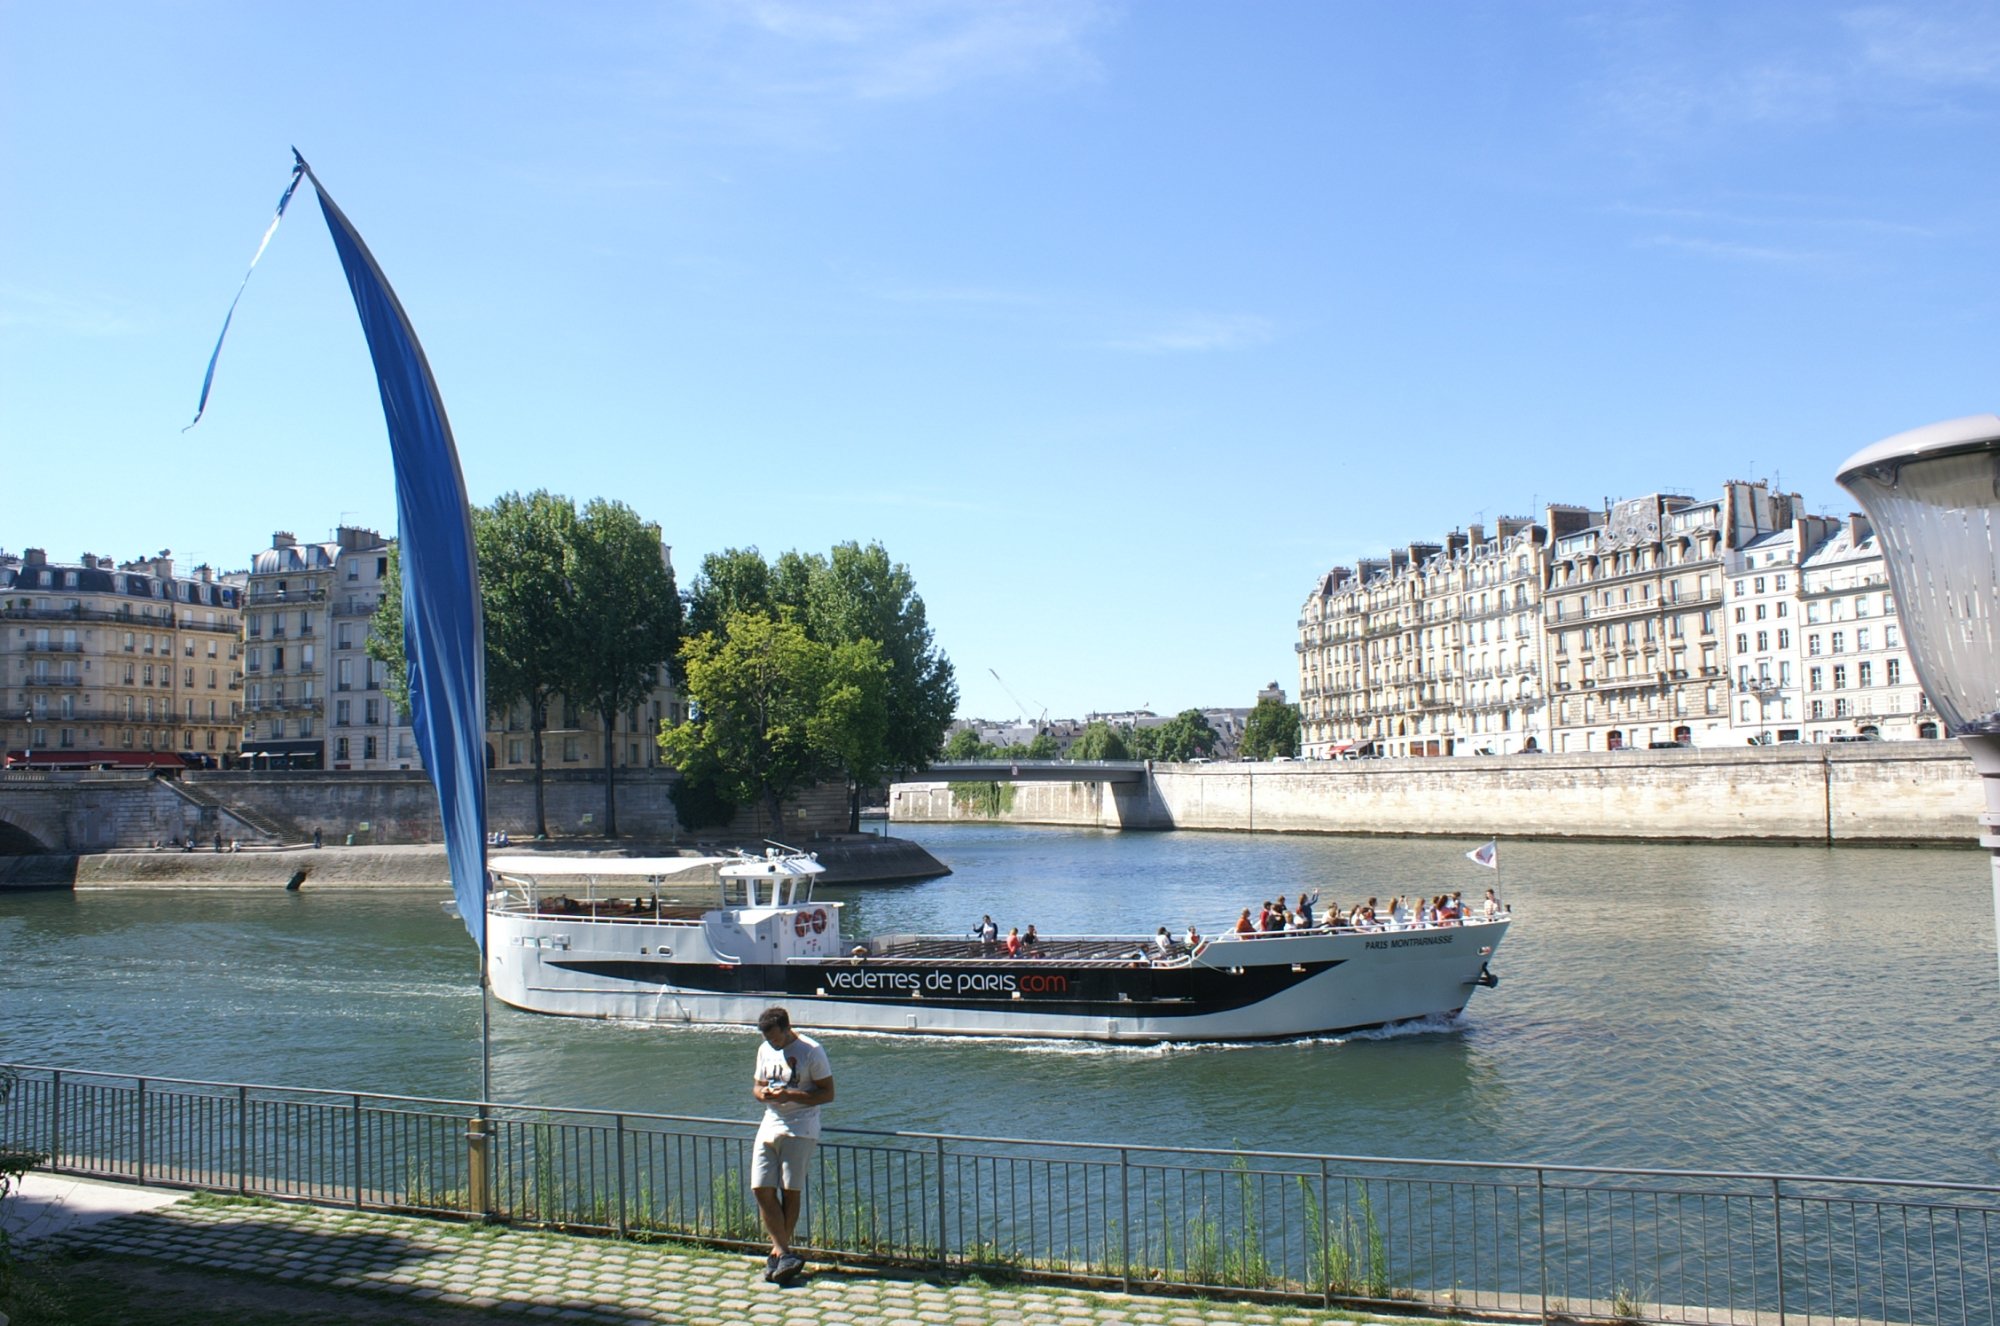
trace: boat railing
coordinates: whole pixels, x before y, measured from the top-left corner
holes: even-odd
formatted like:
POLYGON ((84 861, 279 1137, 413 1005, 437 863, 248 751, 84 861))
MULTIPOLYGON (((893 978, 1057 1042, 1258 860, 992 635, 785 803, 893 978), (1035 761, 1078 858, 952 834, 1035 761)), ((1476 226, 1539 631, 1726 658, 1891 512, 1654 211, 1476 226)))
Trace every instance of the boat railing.
POLYGON ((1406 933, 1426 931, 1481 928, 1509 923, 1513 918, 1511 912, 1504 911, 1490 919, 1469 916, 1456 922, 1379 922, 1373 925, 1356 926, 1349 924, 1334 926, 1319 925, 1305 930, 1292 929, 1242 932, 1226 931, 1211 938, 1221 941, 1254 941, 1316 936, 1385 933, 1406 933))

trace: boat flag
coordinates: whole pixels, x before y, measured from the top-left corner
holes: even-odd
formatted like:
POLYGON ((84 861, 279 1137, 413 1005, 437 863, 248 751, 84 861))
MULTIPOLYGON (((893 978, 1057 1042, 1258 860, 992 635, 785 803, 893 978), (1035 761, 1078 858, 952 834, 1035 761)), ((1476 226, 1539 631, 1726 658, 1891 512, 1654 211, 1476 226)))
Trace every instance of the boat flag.
POLYGON ((1490 840, 1484 844, 1466 853, 1467 858, 1480 866, 1497 871, 1497 840, 1490 840))
MULTIPOLYGON (((278 205, 280 218, 301 178, 311 180, 348 281, 375 369, 391 447, 396 486, 406 654, 413 733, 423 765, 438 795, 446 849, 458 912, 483 956, 485 949, 485 695, 482 615, 469 503, 446 413, 418 337, 387 279, 354 228, 295 148, 293 177, 278 205)), ((214 369, 213 356, 201 399, 204 408, 214 369)), ((278 222, 274 219, 257 251, 260 257, 278 222)))

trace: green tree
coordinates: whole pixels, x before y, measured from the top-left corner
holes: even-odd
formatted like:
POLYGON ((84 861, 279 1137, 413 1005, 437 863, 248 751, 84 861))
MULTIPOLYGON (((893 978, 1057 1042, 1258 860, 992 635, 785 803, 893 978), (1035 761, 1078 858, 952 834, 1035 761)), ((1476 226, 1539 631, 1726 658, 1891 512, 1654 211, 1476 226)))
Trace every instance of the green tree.
POLYGON ((1054 760, 1060 758, 1061 752, 1057 739, 1051 734, 1045 731, 1038 733, 1023 749, 1022 758, 1034 760, 1054 760))
POLYGON ((958 696, 952 664, 937 648, 909 568, 891 560, 881 544, 838 544, 828 556, 790 551, 769 565, 756 549, 733 549, 706 557, 689 599, 688 634, 713 633, 735 612, 755 611, 800 622, 810 639, 834 648, 873 642, 885 666, 879 729, 872 741, 855 740, 844 747, 852 756, 834 767, 849 783, 850 829, 858 829, 861 790, 893 771, 922 769, 939 757, 958 696))
POLYGON ((722 619, 721 629, 692 637, 682 648, 688 696, 695 707, 695 718, 662 732, 658 741, 667 758, 683 771, 713 781, 720 793, 735 803, 762 802, 774 830, 781 822, 782 802, 848 760, 866 762, 880 722, 884 668, 878 649, 859 643, 837 648, 812 640, 801 625, 760 612, 732 612, 722 619))
POLYGON ((1133 758, 1129 748, 1121 734, 1102 721, 1096 721, 1087 725, 1084 730, 1072 743, 1069 750, 1069 758, 1076 760, 1125 760, 1133 758))
POLYGON ((1134 726, 1122 729, 1122 737, 1133 759, 1159 759, 1160 738, 1165 729, 1159 726, 1149 727, 1134 726))
POLYGON ((706 555, 688 594, 685 625, 687 637, 721 633, 731 612, 759 612, 776 616, 771 589, 771 569, 756 547, 745 549, 730 549, 706 555))
POLYGON ((1269 759, 1275 756, 1297 756, 1300 740, 1300 719, 1297 707, 1274 699, 1261 699, 1246 719, 1241 751, 1246 758, 1269 759))
POLYGON ((987 755, 990 749, 980 739, 976 729, 966 728, 955 733, 944 747, 944 759, 960 761, 977 760, 987 755))
POLYGON ((1211 756, 1219 738, 1199 709, 1187 709, 1155 731, 1154 759, 1171 762, 1182 762, 1197 757, 1211 756))
MULTIPOLYGON (((495 500, 491 507, 473 509, 473 522, 485 634, 486 704, 490 715, 503 715, 517 703, 527 707, 533 749, 535 827, 538 834, 546 835, 543 738, 551 699, 561 692, 574 671, 576 632, 572 622, 569 562, 577 517, 573 501, 540 490, 526 496, 511 492, 495 500)), ((392 551, 392 569, 372 623, 367 652, 388 665, 391 698, 406 710, 408 698, 399 558, 392 551)))
POLYGON ((620 711, 639 705, 656 687, 662 670, 678 657, 683 610, 658 526, 645 523, 624 503, 596 499, 590 502, 573 528, 567 608, 573 647, 573 664, 563 694, 594 712, 602 725, 605 762, 605 837, 617 837, 613 730, 620 711))

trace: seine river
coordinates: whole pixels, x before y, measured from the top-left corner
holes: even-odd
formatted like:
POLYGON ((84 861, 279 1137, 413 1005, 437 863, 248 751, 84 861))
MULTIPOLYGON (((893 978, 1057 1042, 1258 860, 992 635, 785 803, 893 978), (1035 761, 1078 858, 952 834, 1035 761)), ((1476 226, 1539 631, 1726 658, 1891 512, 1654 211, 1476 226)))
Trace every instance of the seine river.
MULTIPOLYGON (((839 1094, 832 1122, 967 1133, 1414 1156, 2000 1180, 2000 993, 1986 856, 1974 851, 1505 843, 1498 880, 1519 920, 1494 962, 1503 984, 1478 994, 1457 1024, 1392 1034, 1271 1046, 1137 1050, 829 1035, 839 1094)), ((459 1097, 477 1094, 479 1017, 473 951, 429 891, 290 894, 271 891, 0 896, 0 1059, 130 1073, 459 1097)), ((973 826, 898 826, 955 868, 949 879, 833 891, 850 904, 849 929, 968 931, 981 914, 1047 931, 1218 930, 1244 905, 1309 885, 1338 900, 1458 888, 1475 896, 1495 878, 1463 858, 1469 842, 1101 832, 973 826)), ((653 1029, 537 1016, 494 1008, 494 1087, 502 1100, 749 1118, 750 1033, 653 1029)))

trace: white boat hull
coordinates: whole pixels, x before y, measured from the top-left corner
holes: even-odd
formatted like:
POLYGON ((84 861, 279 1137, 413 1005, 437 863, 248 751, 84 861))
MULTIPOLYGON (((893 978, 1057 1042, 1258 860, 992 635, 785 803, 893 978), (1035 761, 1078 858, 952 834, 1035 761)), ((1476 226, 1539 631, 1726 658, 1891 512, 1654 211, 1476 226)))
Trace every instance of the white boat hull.
POLYGON ((703 925, 495 911, 489 915, 490 979, 495 996, 515 1007, 542 1013, 672 1024, 753 1024, 764 1008, 784 1003, 799 1024, 815 1028, 913 1034, 1076 1039, 1129 1043, 1258 1040, 1343 1032, 1460 1012, 1478 987, 1511 920, 1401 931, 1290 933, 1213 941, 1195 955, 1154 962, 1142 940, 1133 939, 1128 962, 963 956, 916 960, 814 955, 763 962, 731 961, 710 949, 703 925))

